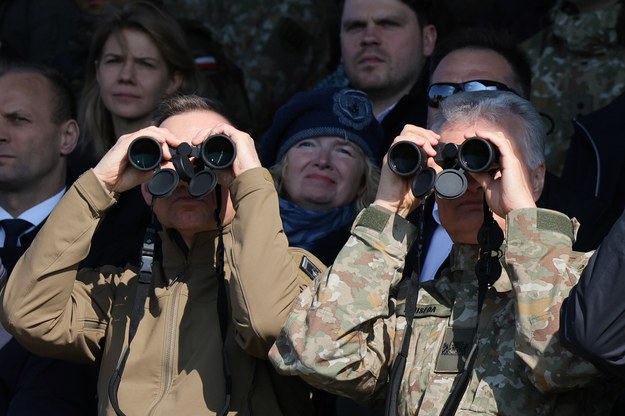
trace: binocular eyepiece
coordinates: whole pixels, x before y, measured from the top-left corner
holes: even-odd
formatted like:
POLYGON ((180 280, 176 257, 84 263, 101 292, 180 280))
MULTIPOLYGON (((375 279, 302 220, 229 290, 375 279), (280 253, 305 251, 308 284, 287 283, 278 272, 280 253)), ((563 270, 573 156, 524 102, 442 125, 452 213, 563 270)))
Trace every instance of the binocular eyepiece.
POLYGON ((398 141, 389 148, 387 160, 390 169, 399 176, 415 176, 412 183, 412 190, 414 195, 419 198, 427 196, 433 187, 441 198, 454 199, 464 194, 467 188, 467 179, 463 172, 483 172, 496 168, 499 160, 499 153, 497 148, 484 138, 478 137, 467 138, 461 145, 440 142, 436 147, 437 155, 434 161, 445 169, 437 175, 431 169, 426 167, 427 156, 421 147, 410 141, 398 141))
POLYGON ((182 143, 176 148, 172 148, 172 162, 175 169, 159 169, 163 159, 162 145, 154 138, 147 136, 141 136, 132 141, 128 149, 128 161, 133 168, 142 171, 158 170, 148 184, 148 190, 155 196, 167 196, 176 188, 180 179, 189 182, 189 193, 195 197, 201 197, 212 191, 218 182, 213 169, 225 169, 233 163, 236 157, 236 147, 234 143, 228 136, 220 134, 207 137, 199 146, 193 146, 187 143, 182 143), (195 163, 191 161, 190 157, 195 157, 195 163))

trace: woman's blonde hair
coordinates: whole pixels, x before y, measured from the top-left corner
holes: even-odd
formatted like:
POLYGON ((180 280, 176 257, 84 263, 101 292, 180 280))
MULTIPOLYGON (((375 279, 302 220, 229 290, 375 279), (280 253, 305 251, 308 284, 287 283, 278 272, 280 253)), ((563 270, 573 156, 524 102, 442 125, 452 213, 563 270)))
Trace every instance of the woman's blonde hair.
POLYGON ((115 10, 100 24, 94 33, 91 43, 85 71, 85 84, 81 93, 80 104, 79 121, 83 135, 83 148, 88 142, 92 147, 91 152, 95 152, 95 157, 99 159, 112 145, 116 139, 110 112, 104 105, 101 99, 100 89, 96 77, 97 64, 101 56, 104 45, 111 35, 119 34, 122 30, 127 29, 139 30, 149 36, 162 54, 170 74, 177 72, 181 74, 183 81, 181 87, 178 92, 185 93, 195 92, 198 84, 198 71, 192 54, 182 28, 176 20, 155 5, 145 1, 137 1, 126 4, 123 8, 115 10))

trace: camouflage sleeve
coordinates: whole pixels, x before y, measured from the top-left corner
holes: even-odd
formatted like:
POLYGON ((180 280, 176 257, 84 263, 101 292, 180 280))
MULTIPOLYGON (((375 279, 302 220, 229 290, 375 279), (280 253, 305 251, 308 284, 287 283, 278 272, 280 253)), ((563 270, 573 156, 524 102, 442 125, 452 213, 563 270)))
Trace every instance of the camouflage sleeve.
POLYGON ((270 358, 277 369, 283 374, 298 375, 311 384, 331 392, 358 399, 370 398, 386 382, 394 353, 396 323, 394 315, 389 316, 389 303, 393 302, 389 293, 401 280, 407 246, 414 238, 415 228, 404 219, 374 206, 361 211, 352 228, 352 235, 337 257, 333 266, 315 279, 314 284, 303 292, 294 306, 285 326, 270 352, 270 358))
POLYGON ((527 364, 533 384, 542 392, 579 387, 591 382, 600 375, 593 365, 567 351, 561 344, 558 337, 560 309, 563 301, 577 281, 591 254, 576 253, 571 250, 575 232, 575 225, 568 217, 558 212, 542 209, 522 209, 511 212, 507 219, 507 240, 506 265, 517 299, 517 315, 516 354, 527 364))

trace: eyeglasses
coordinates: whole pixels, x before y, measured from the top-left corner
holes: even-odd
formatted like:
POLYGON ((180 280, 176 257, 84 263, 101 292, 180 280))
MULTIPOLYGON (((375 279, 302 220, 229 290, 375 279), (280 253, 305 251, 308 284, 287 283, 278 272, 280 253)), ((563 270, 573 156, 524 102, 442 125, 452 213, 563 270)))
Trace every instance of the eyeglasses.
POLYGON ((450 96, 459 92, 465 91, 469 92, 482 91, 495 91, 495 90, 512 92, 518 95, 518 93, 504 84, 495 81, 485 80, 472 80, 462 83, 436 83, 429 86, 428 91, 428 105, 434 108, 438 108, 441 101, 450 96))

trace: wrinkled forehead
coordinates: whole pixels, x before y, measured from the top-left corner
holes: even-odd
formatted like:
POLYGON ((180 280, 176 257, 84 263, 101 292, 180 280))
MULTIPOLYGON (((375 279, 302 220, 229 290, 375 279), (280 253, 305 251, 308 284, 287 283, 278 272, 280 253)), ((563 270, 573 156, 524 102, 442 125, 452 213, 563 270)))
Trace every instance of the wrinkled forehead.
POLYGON ((162 122, 160 126, 167 129, 179 139, 190 143, 200 132, 210 130, 219 124, 229 123, 224 117, 215 112, 206 110, 200 111, 193 111, 177 114, 169 117, 162 122))

